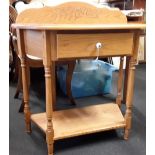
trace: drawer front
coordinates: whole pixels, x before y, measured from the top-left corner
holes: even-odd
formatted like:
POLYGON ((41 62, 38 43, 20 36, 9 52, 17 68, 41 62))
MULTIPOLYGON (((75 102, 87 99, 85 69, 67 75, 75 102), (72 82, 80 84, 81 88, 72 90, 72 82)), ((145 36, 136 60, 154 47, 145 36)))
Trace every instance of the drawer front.
POLYGON ((96 45, 97 43, 101 43, 102 46, 101 47, 99 50, 99 56, 108 56, 127 55, 132 55, 133 34, 134 33, 106 33, 104 34, 57 34, 57 58, 74 58, 95 57, 98 55, 98 51, 96 47, 96 45))

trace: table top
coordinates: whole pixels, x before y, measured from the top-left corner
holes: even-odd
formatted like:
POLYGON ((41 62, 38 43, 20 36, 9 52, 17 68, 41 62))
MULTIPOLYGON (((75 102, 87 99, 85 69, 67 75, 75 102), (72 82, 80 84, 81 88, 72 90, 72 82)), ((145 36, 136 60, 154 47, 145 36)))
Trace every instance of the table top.
POLYGON ((28 23, 26 24, 13 24, 14 29, 15 28, 26 29, 36 29, 45 30, 43 29, 50 30, 105 30, 122 29, 145 29, 146 25, 145 23, 136 23, 114 24, 36 24, 28 23))

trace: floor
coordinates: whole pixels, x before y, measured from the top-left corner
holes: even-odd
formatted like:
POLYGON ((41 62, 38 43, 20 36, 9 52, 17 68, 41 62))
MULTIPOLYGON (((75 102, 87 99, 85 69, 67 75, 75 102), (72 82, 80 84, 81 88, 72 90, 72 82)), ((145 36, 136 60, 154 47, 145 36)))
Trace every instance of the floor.
MULTIPOLYGON (((122 129, 105 132, 83 136, 62 140, 56 141, 54 144, 54 149, 55 155, 146 155, 146 64, 142 64, 137 66, 136 74, 135 79, 135 90, 133 102, 133 115, 132 130, 128 141, 123 140, 122 136, 124 131, 122 129)), ((14 99, 14 95, 16 88, 16 83, 10 82, 10 92, 9 96, 10 104, 9 109, 10 113, 9 117, 10 121, 9 122, 9 147, 10 155, 47 155, 47 150, 45 136, 33 123, 32 125, 32 134, 25 133, 25 127, 23 113, 19 113, 18 110, 19 109, 22 97, 22 94, 20 94, 19 99, 14 99)), ((45 105, 44 101, 45 97, 43 75, 41 74, 43 70, 36 70, 31 70, 32 79, 31 77, 32 85, 30 91, 30 104, 32 113, 45 111, 45 105)), ((115 96, 116 96, 117 72, 113 73, 113 79, 112 84, 113 88, 111 94, 106 96, 99 96, 87 97, 79 99, 76 99, 77 106, 79 107, 96 104, 100 104, 104 102, 110 101, 114 101, 115 96)), ((71 105, 66 97, 58 90, 57 103, 57 110, 68 108, 74 108, 75 106, 71 105)), ((125 107, 123 104, 122 111, 124 111, 125 107)))

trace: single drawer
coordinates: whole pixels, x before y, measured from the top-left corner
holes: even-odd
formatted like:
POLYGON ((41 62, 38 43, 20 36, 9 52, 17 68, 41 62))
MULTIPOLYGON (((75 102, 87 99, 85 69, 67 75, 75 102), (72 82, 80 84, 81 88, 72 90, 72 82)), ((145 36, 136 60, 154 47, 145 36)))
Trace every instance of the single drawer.
POLYGON ((99 54, 100 57, 105 56, 109 56, 126 55, 130 55, 132 54, 133 34, 134 33, 105 33, 101 34, 57 34, 57 58, 72 58, 77 57, 79 58, 95 57, 99 54), (96 46, 97 43, 101 43, 102 47, 99 49, 99 53, 98 52, 96 46))

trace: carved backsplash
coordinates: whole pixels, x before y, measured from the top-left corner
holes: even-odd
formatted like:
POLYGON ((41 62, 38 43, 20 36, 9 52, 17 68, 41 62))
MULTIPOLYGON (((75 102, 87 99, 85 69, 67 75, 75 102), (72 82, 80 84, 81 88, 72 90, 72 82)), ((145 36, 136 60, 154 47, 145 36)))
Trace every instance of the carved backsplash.
POLYGON ((26 23, 46 24, 95 24, 122 23, 126 23, 127 21, 126 17, 120 10, 116 9, 101 8, 97 8, 96 6, 91 5, 87 3, 75 2, 67 2, 69 3, 64 3, 60 5, 53 7, 47 7, 36 9, 29 9, 22 12, 17 18, 16 22, 25 24, 26 23))

